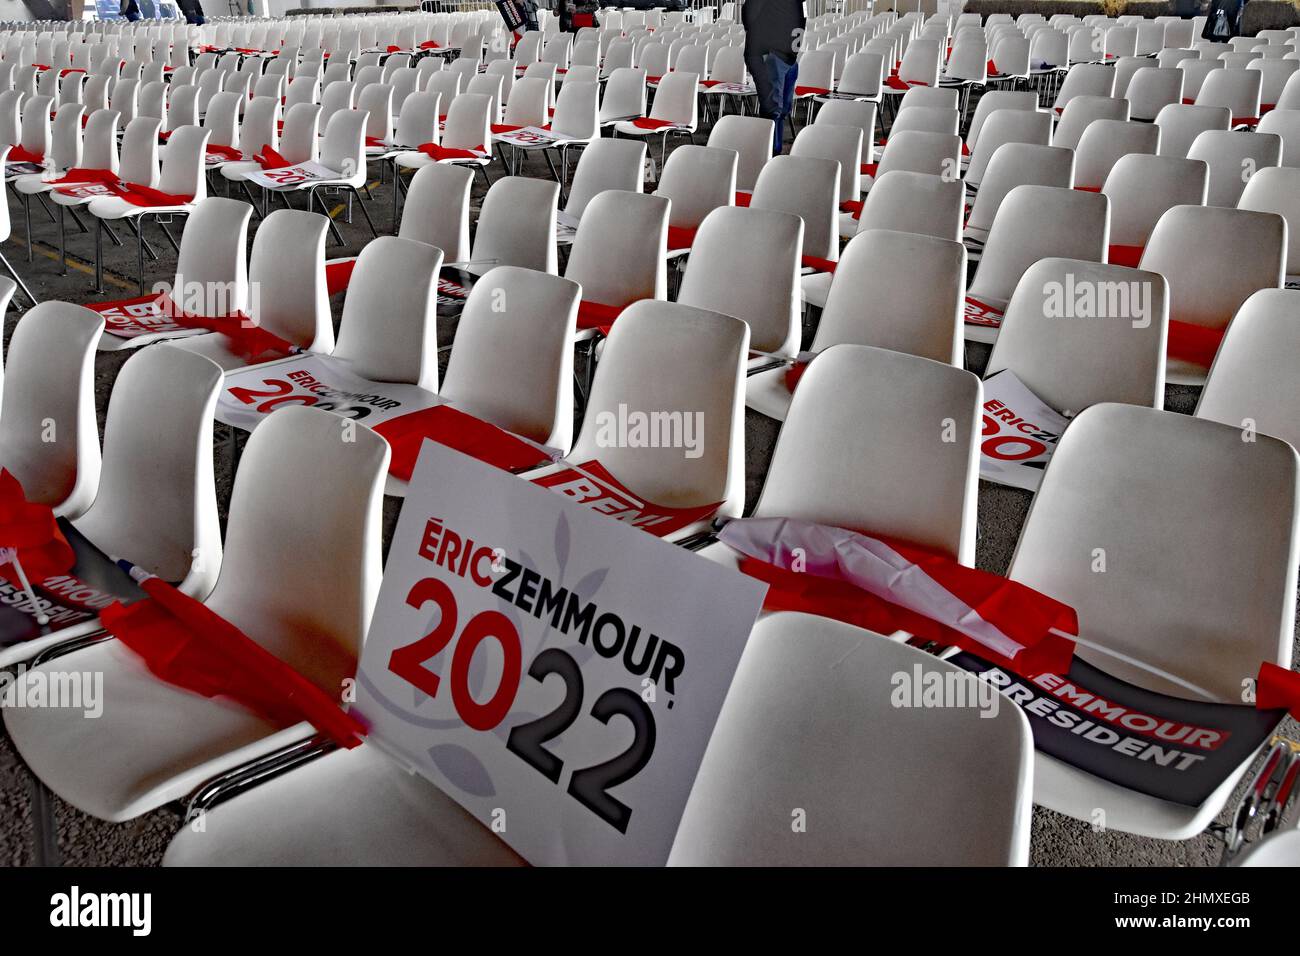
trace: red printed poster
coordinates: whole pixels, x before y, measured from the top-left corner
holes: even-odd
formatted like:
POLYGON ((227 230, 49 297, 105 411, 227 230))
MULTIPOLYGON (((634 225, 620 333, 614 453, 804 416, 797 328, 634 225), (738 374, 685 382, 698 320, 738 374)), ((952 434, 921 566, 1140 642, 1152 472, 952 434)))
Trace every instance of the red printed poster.
POLYGON ((635 495, 616 480, 613 475, 597 461, 592 461, 534 479, 535 483, 568 497, 579 504, 648 532, 657 537, 663 537, 706 518, 718 509, 720 502, 694 508, 674 508, 647 501, 635 495))

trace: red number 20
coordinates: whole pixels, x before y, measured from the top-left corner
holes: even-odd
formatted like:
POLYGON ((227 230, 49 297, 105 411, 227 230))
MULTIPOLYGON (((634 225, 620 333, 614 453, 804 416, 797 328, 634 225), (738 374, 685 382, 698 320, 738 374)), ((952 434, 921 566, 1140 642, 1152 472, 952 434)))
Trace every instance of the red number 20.
MULTIPOLYGON (((450 677, 452 701, 462 720, 473 729, 481 731, 492 730, 504 720, 516 696, 521 678, 522 654, 519 634, 511 621, 498 611, 482 611, 468 621, 453 652, 450 677), (504 662, 499 684, 492 697, 481 705, 469 690, 469 668, 479 644, 490 638, 496 640, 503 651, 504 662)), ((413 643, 396 648, 390 656, 389 669, 431 697, 436 698, 442 679, 425 667, 425 663, 443 651, 451 642, 455 634, 458 615, 455 596, 445 583, 435 578, 426 578, 414 583, 405 603, 418 610, 432 601, 441 610, 438 624, 431 632, 413 643)))

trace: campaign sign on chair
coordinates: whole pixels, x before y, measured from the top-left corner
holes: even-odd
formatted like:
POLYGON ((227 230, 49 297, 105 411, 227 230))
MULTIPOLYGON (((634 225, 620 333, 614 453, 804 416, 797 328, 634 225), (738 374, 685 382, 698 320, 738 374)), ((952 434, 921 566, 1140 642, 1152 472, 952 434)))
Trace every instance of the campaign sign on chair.
POLYGON ((314 406, 371 427, 399 416, 444 404, 436 395, 415 385, 370 381, 352 373, 342 360, 313 354, 305 354, 228 372, 218 399, 216 418, 226 424, 250 431, 266 416, 278 408, 290 405, 314 406))
POLYGON ((980 476, 984 479, 1030 491, 1037 491, 1046 466, 1068 422, 1067 418, 1045 404, 1008 369, 990 376, 985 382, 982 420, 980 476))
POLYGON ((273 189, 295 187, 323 181, 336 181, 343 178, 345 174, 328 168, 316 162, 305 162, 291 166, 275 169, 256 170, 247 174, 248 181, 260 186, 273 189))
POLYGON ((371 739, 437 785, 533 864, 658 865, 666 861, 685 803, 765 590, 763 584, 435 443, 425 442, 408 490, 359 668, 357 698, 351 712, 369 726, 371 739))

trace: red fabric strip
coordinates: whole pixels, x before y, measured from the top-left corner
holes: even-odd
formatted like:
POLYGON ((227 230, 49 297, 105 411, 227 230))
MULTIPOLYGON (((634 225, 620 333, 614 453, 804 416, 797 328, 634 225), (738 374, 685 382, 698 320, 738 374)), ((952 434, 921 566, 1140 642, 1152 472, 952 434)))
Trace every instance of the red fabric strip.
POLYGON ((417 150, 438 161, 453 159, 480 159, 484 158, 481 154, 486 152, 486 148, 480 147, 478 153, 467 149, 447 147, 432 143, 426 143, 419 146, 417 150))
POLYGON ((549 461, 549 457, 535 447, 503 429, 447 405, 443 405, 396 417, 376 425, 374 430, 388 442, 392 451, 389 472, 398 479, 410 481, 423 440, 430 439, 506 471, 515 473, 536 467, 549 461))
POLYGON ((597 329, 603 334, 608 335, 613 323, 626 306, 612 306, 583 299, 580 301, 577 319, 577 328, 581 330, 597 329))
POLYGON ((796 86, 795 91, 796 96, 811 96, 826 95, 832 91, 826 88, 807 86, 796 86))
POLYGON ((716 512, 721 502, 696 507, 676 508, 650 502, 628 490, 599 461, 589 461, 574 468, 566 469, 534 479, 534 483, 565 495, 578 503, 618 520, 623 521, 659 537, 665 536, 703 519, 716 512))
POLYGON ((19 145, 15 145, 10 148, 6 161, 13 162, 27 162, 41 164, 44 160, 44 155, 32 152, 19 145))
POLYGON ((1300 674, 1283 668, 1271 662, 1262 662, 1256 684, 1256 707, 1263 710, 1278 709, 1287 709, 1293 718, 1300 719, 1300 674))
POLYGON ((228 161, 239 161, 243 159, 243 155, 240 150, 227 145, 215 144, 209 144, 206 148, 206 153, 219 156, 228 161))
POLYGON ((737 192, 735 195, 735 205, 738 207, 750 207, 752 200, 752 193, 748 192, 737 192))
POLYGON ((790 365, 787 369, 784 376, 784 383, 792 395, 799 382, 807 370, 809 363, 797 361, 790 365))
POLYGON ((803 256, 801 259, 802 266, 813 269, 817 272, 834 274, 838 266, 838 262, 811 256, 803 256))
POLYGON ((668 250, 688 249, 692 247, 696 237, 697 229, 688 227, 677 227, 669 226, 668 231, 667 246, 668 250))
MULTIPOLYGON (((38 582, 48 577, 68 572, 75 563, 75 554, 59 528, 52 507, 28 501, 20 483, 9 471, 0 469, 0 549, 14 549, 30 582, 38 582)), ((0 575, 16 585, 21 586, 16 570, 8 555, 0 554, 0 575)))
POLYGON ((274 149, 270 145, 265 145, 262 150, 253 157, 258 163, 261 168, 267 170, 286 168, 293 165, 274 149))
POLYGON ((100 614, 103 626, 143 659, 151 672, 164 681, 208 697, 226 696, 269 720, 287 727, 304 719, 345 748, 357 746, 367 731, 355 718, 343 711, 332 697, 204 605, 157 578, 147 579, 140 585, 150 597, 127 606, 115 602, 100 614))
POLYGON ((1169 323, 1167 350, 1168 356, 1207 367, 1211 365, 1224 335, 1226 329, 1216 329, 1171 319, 1169 323))
POLYGON ((328 295, 332 296, 344 290, 348 287, 353 272, 356 266, 356 258, 333 262, 327 261, 325 268, 328 295))
POLYGON ((639 118, 632 121, 632 125, 638 128, 648 130, 655 130, 677 126, 678 124, 667 120, 648 118, 639 118))
POLYGON ((1108 263, 1133 268, 1138 268, 1145 246, 1136 246, 1112 244, 1108 246, 1108 263))

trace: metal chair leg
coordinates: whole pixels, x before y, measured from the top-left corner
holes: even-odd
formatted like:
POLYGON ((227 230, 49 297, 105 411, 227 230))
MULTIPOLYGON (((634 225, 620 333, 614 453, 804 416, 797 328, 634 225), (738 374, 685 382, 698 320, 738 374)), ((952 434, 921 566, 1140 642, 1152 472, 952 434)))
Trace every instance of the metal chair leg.
POLYGON ((4 255, 0 252, 0 263, 15 281, 18 286, 34 307, 38 302, 23 280, 12 266, 4 255))
POLYGON ((60 857, 57 844, 57 830, 51 792, 34 774, 31 778, 31 789, 33 836, 33 861, 36 866, 51 867, 60 865, 60 857))
POLYGON ((352 195, 356 196, 357 201, 357 205, 361 210, 365 219, 371 230, 374 237, 378 238, 379 234, 371 217, 370 216, 365 203, 361 198, 355 187, 351 188, 352 195))
POLYGON ((26 232, 27 260, 31 264, 34 260, 34 254, 32 244, 32 227, 31 223, 30 194, 24 194, 23 197, 25 228, 26 232))

